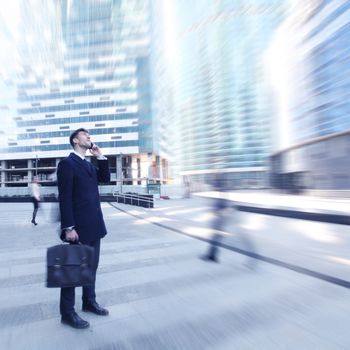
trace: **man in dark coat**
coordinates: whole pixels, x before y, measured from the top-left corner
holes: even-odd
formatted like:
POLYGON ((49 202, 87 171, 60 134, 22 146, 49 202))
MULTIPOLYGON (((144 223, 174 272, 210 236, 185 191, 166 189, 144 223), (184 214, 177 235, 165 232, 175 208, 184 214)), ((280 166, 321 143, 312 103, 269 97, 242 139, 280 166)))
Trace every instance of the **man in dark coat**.
MULTIPOLYGON (((59 202, 61 218, 62 239, 71 242, 78 241, 82 243, 93 247, 95 252, 95 269, 97 270, 100 252, 100 239, 107 234, 100 203, 98 187, 98 182, 110 182, 110 175, 107 158, 103 156, 99 147, 91 142, 89 132, 85 129, 81 128, 73 132, 70 137, 70 143, 75 151, 59 162, 57 170, 57 179, 59 195, 59 202), (98 169, 84 158, 87 150, 98 159, 98 169)), ((75 301, 75 287, 61 288, 60 303, 61 322, 69 325, 75 328, 85 328, 89 327, 89 323, 81 318, 75 311, 74 307, 75 301)), ((108 315, 108 310, 104 309, 96 302, 95 285, 83 287, 82 301, 83 303, 82 309, 87 312, 91 312, 95 314, 103 316, 108 315)))

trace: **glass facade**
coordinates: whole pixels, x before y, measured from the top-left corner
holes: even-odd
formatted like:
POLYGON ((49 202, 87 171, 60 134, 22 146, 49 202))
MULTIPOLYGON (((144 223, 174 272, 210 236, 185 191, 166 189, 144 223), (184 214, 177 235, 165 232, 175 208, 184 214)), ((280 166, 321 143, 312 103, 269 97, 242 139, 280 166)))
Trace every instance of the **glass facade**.
MULTIPOLYGON (((43 164, 45 159, 53 161, 52 173, 60 158, 67 156, 70 152, 69 136, 73 130, 83 127, 89 130, 93 141, 103 148, 103 152, 109 159, 111 167, 116 171, 116 164, 122 164, 117 175, 112 173, 112 178, 160 177, 160 158, 155 154, 151 104, 149 60, 150 38, 150 5, 148 0, 65 0, 57 1, 35 0, 19 0, 19 11, 17 51, 19 59, 15 78, 12 84, 17 94, 17 100, 13 102, 15 112, 12 117, 15 124, 13 137, 1 136, 0 153, 0 174, 1 186, 11 186, 13 181, 30 181, 33 171, 33 164, 43 164), (11 173, 11 161, 24 160, 23 174, 11 173), (148 170, 156 168, 155 172, 148 170)), ((135 181, 128 179, 126 183, 135 181)))
MULTIPOLYGON (((34 120, 18 121, 17 124, 19 127, 47 125, 60 124, 82 123, 85 122, 106 121, 113 120, 125 120, 134 119, 138 117, 134 114, 122 113, 124 114, 109 114, 93 115, 81 116, 66 118, 58 118, 50 119, 34 120)), ((48 114, 44 116, 47 118, 53 118, 55 114, 48 114)), ((87 114, 91 113, 88 110, 87 114)), ((85 112, 80 112, 80 114, 84 113, 85 112)), ((132 122, 136 123, 137 121, 132 122)))
POLYGON ((274 1, 153 1, 153 23, 156 22, 153 30, 154 42, 152 46, 153 87, 154 101, 153 107, 157 122, 156 126, 160 142, 159 147, 173 156, 176 174, 194 175, 209 172, 222 171, 236 173, 240 176, 245 172, 263 172, 266 165, 266 160, 270 150, 271 97, 267 88, 263 68, 263 56, 273 31, 283 18, 284 2, 274 1), (163 14, 159 21, 159 13, 163 14))
MULTIPOLYGON (((271 170, 274 187, 295 191, 305 190, 320 190, 324 191, 343 190, 349 190, 350 184, 348 175, 350 166, 348 154, 349 149, 350 117, 350 77, 350 49, 349 45, 350 35, 350 0, 345 0, 339 1, 308 1, 314 8, 303 20, 291 13, 281 27, 281 34, 287 37, 293 37, 292 55, 289 59, 289 63, 284 68, 290 70, 286 83, 291 92, 286 105, 287 117, 287 125, 289 142, 271 157, 271 170)), ((298 6, 301 12, 304 8, 306 2, 300 2, 298 6)))
POLYGON ((291 146, 311 139, 344 131, 350 129, 350 121, 349 117, 350 109, 350 94, 349 90, 350 82, 350 66, 349 62, 350 48, 348 44, 350 37, 350 1, 339 1, 338 3, 328 2, 319 7, 304 25, 306 27, 316 22, 317 24, 312 26, 310 32, 299 42, 300 50, 308 50, 304 60, 308 68, 303 75, 299 77, 301 82, 308 81, 308 84, 304 85, 304 99, 297 94, 291 106, 290 120, 291 132, 291 146))
POLYGON ((17 87, 16 139, 8 142, 7 147, 2 149, 2 153, 28 152, 28 158, 33 158, 32 151, 40 151, 42 158, 52 150, 66 150, 70 132, 79 127, 87 127, 92 135, 101 135, 97 143, 119 148, 114 153, 130 153, 129 145, 135 146, 132 151, 152 153, 153 136, 149 134, 152 130, 149 126, 152 121, 150 102, 145 93, 145 81, 150 79, 143 67, 147 65, 149 46, 149 1, 134 0, 130 1, 95 1, 65 0, 51 4, 42 0, 35 3, 37 7, 35 14, 32 2, 22 2, 20 8, 22 21, 19 28, 28 34, 21 36, 18 50, 21 58, 21 68, 18 74, 17 87), (107 141, 116 137, 121 138, 118 142, 107 141), (31 140, 31 144, 26 144, 26 140, 31 140), (27 127, 36 127, 28 130, 27 127))

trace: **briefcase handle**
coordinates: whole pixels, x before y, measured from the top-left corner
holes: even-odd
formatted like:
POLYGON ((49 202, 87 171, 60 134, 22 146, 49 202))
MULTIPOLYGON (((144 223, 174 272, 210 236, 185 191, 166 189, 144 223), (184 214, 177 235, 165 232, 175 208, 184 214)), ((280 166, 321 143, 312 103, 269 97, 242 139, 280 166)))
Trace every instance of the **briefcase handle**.
POLYGON ((83 244, 79 241, 69 241, 66 240, 62 241, 63 246, 64 244, 77 245, 81 245, 83 244))
POLYGON ((59 232, 60 232, 59 234, 59 238, 60 238, 62 242, 66 243, 75 244, 83 244, 78 241, 67 241, 65 237, 65 231, 64 229, 60 229, 59 232))

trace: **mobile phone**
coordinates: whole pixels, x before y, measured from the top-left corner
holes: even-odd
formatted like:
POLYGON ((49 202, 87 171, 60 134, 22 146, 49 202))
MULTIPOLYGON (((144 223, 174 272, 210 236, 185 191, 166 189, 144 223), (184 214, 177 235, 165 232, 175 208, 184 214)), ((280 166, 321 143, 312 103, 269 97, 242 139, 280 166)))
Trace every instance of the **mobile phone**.
POLYGON ((91 144, 89 148, 90 150, 94 147, 94 143, 92 141, 91 144))

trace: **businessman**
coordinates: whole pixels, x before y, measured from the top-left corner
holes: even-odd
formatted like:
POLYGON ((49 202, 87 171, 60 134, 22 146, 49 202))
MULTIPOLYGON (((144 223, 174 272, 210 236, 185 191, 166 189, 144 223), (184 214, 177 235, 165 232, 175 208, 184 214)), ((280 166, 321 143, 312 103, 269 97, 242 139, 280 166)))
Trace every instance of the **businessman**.
MULTIPOLYGON (((66 241, 73 242, 78 241, 94 248, 95 254, 95 270, 97 270, 100 252, 100 241, 107 233, 101 209, 98 187, 98 182, 110 182, 110 175, 107 158, 103 156, 99 147, 91 142, 89 133, 86 129, 80 128, 72 133, 69 140, 74 151, 66 158, 60 161, 57 170, 57 177, 59 196, 59 202, 61 218, 61 239, 66 241), (98 169, 84 158, 87 150, 98 159, 98 169)), ((75 328, 81 329, 89 327, 89 323, 81 318, 75 311, 74 307, 75 301, 75 287, 61 288, 60 303, 61 322, 75 328)), ((95 285, 83 287, 82 300, 82 310, 86 312, 91 312, 98 315, 104 316, 108 315, 108 310, 102 307, 96 302, 95 285)))

